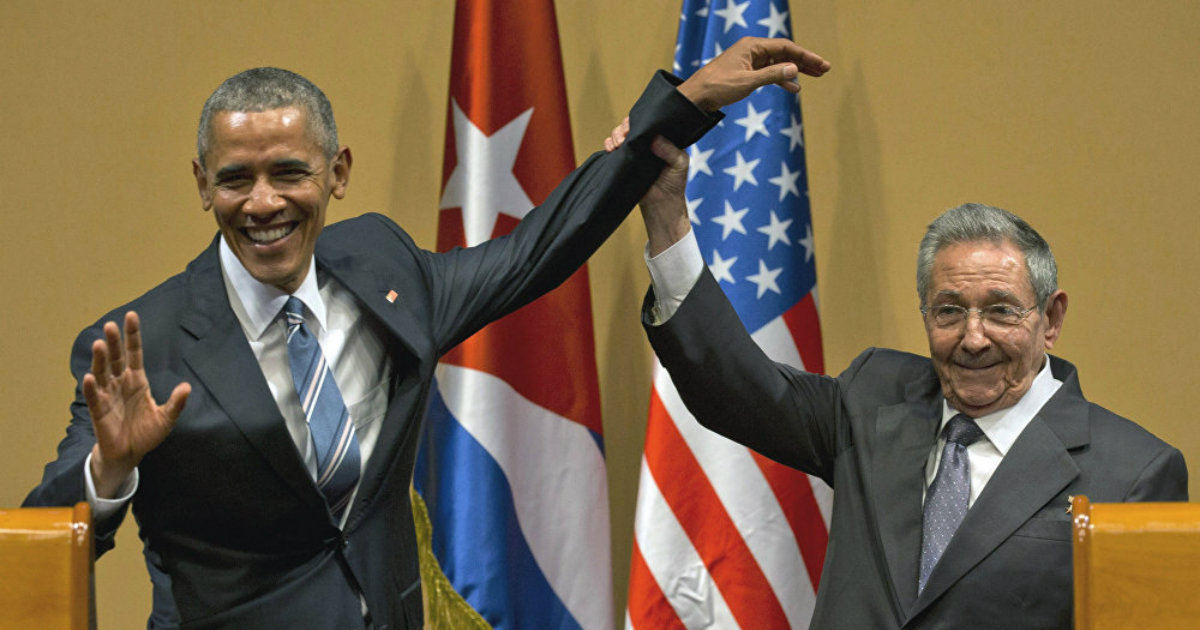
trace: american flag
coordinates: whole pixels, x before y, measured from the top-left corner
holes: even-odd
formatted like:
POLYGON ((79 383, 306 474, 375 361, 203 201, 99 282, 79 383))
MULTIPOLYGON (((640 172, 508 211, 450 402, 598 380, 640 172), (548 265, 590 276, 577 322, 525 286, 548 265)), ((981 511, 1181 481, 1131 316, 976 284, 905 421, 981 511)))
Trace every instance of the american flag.
MULTIPOLYGON (((822 482, 765 458, 700 427, 685 407, 665 371, 656 363, 637 508, 626 627, 641 630, 673 628, 806 628, 810 620, 824 555, 832 491, 822 482)), ((816 279, 800 99, 775 86, 767 86, 726 109, 724 122, 691 148, 686 203, 703 257, 757 343, 772 359, 818 373, 824 372, 816 300, 816 279)), ((684 0, 673 71, 684 78, 743 36, 792 37, 787 0, 684 0)))
MULTIPOLYGON (((612 628, 611 567, 607 491, 589 285, 586 266, 549 294, 483 329, 442 357, 413 481, 429 509, 434 554, 454 589, 494 628, 581 628, 598 630, 612 628)), ((574 161, 553 0, 457 0, 437 250, 471 246, 507 233, 571 171, 574 161)))

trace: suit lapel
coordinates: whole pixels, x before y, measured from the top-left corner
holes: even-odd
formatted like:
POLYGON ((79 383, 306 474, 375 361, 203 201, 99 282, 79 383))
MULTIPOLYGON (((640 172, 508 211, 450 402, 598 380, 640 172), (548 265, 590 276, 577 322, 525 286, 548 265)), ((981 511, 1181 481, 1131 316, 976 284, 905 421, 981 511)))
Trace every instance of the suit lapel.
POLYGON ((324 500, 313 483, 297 451, 256 359, 229 304, 214 239, 213 244, 188 267, 193 307, 179 324, 196 341, 185 349, 183 359, 194 372, 202 387, 216 402, 243 435, 304 502, 318 508, 324 508, 324 500))
POLYGON ((1080 392, 1073 368, 1063 361, 1051 365, 1056 377, 1064 384, 1019 436, 968 513, 951 541, 910 613, 910 618, 920 612, 1007 539, 1011 534, 1055 497, 1081 473, 1068 450, 1088 443, 1086 403, 1080 392))
POLYGON ((435 355, 436 349, 432 347, 427 336, 422 334, 421 319, 411 311, 404 295, 414 294, 405 288, 403 279, 376 267, 365 257, 323 250, 318 242, 317 255, 318 265, 354 295, 362 309, 381 323, 389 337, 387 351, 392 359, 392 380, 388 406, 375 447, 366 465, 346 527, 351 528, 376 496, 394 460, 394 453, 408 427, 408 417, 412 410, 405 404, 398 404, 397 382, 424 383, 424 379, 413 379, 412 371, 419 369, 420 361, 435 355))
POLYGON ((874 512, 878 521, 880 536, 899 609, 904 612, 915 599, 921 539, 922 501, 925 462, 935 440, 940 413, 936 379, 929 377, 908 385, 907 402, 881 408, 877 417, 873 447, 875 454, 873 461, 874 512))
POLYGON ((319 241, 316 253, 317 265, 336 279, 358 299, 360 307, 378 319, 400 345, 401 349, 415 356, 427 356, 434 352, 426 335, 419 334, 424 327, 420 318, 410 311, 405 296, 413 294, 405 288, 405 279, 396 277, 398 272, 380 269, 367 257, 334 252, 322 247, 319 241))

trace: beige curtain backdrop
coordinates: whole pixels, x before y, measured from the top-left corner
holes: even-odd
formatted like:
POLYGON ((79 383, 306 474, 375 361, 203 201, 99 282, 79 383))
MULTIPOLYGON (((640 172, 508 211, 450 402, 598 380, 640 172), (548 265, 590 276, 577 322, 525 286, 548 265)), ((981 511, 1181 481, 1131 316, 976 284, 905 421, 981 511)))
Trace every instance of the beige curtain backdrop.
MULTIPOLYGON (((1079 365, 1085 394, 1182 448, 1195 467, 1200 467, 1200 433, 1192 407, 1200 346, 1196 336, 1200 177, 1200 4, 1192 0, 1019 2, 791 0, 796 39, 832 60, 834 70, 822 80, 805 82, 803 100, 826 363, 834 373, 870 344, 926 352, 914 291, 915 247, 925 224, 941 210, 968 200, 1000 205, 1026 217, 1049 239, 1057 254, 1070 306, 1058 353, 1079 365)), ((391 215, 427 247, 435 246, 453 4, 447 0, 376 2, 30 2, 0 2, 0 270, 0 462, 0 507, 16 506, 37 481, 65 427, 74 387, 66 362, 74 335, 101 314, 180 270, 214 235, 213 219, 201 211, 189 169, 202 99, 224 78, 249 66, 278 65, 304 73, 327 91, 355 160, 348 197, 332 206, 331 221, 373 210, 391 215)), ((641 260, 644 231, 635 216, 592 258, 591 273, 611 492, 616 618, 622 619, 636 487, 648 397, 651 359, 636 314, 648 278, 641 260)), ((630 106, 654 69, 670 66, 679 9, 677 2, 559 0, 558 15, 574 141, 579 159, 591 152, 630 106)), ((136 530, 130 520, 118 535, 118 547, 97 565, 100 627, 141 627, 150 603, 136 530)))

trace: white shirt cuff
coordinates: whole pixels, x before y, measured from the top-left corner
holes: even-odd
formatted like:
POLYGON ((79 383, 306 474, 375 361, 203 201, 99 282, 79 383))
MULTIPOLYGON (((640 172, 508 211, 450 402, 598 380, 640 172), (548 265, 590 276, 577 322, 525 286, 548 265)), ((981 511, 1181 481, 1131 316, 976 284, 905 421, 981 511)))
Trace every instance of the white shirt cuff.
POLYGON ((644 249, 644 257, 650 274, 656 300, 651 313, 651 325, 661 325, 671 318, 695 285, 701 274, 705 265, 692 229, 685 236, 655 257, 650 257, 648 246, 644 249))
POLYGON ((97 496, 90 466, 92 456, 89 452, 84 465, 86 497, 93 514, 93 521, 97 522, 108 518, 116 514, 133 496, 136 492, 139 480, 139 474, 136 467, 117 490, 117 498, 111 499, 101 498, 97 496))

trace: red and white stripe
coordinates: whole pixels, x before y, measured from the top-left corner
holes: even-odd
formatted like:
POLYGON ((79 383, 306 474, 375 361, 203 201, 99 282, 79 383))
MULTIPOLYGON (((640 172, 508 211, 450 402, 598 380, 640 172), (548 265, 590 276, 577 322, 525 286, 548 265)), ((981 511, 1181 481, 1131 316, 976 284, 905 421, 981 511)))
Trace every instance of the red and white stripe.
MULTIPOLYGON (((832 492, 823 482, 767 459, 700 426, 683 403, 665 370, 656 362, 635 523, 635 536, 626 627, 636 630, 703 627, 756 629, 808 627, 824 557, 832 492)), ((816 310, 811 296, 755 333, 753 338, 773 359, 802 369, 810 348, 795 339, 810 336, 816 310)), ((810 361, 814 371, 821 371, 819 337, 810 361)))

